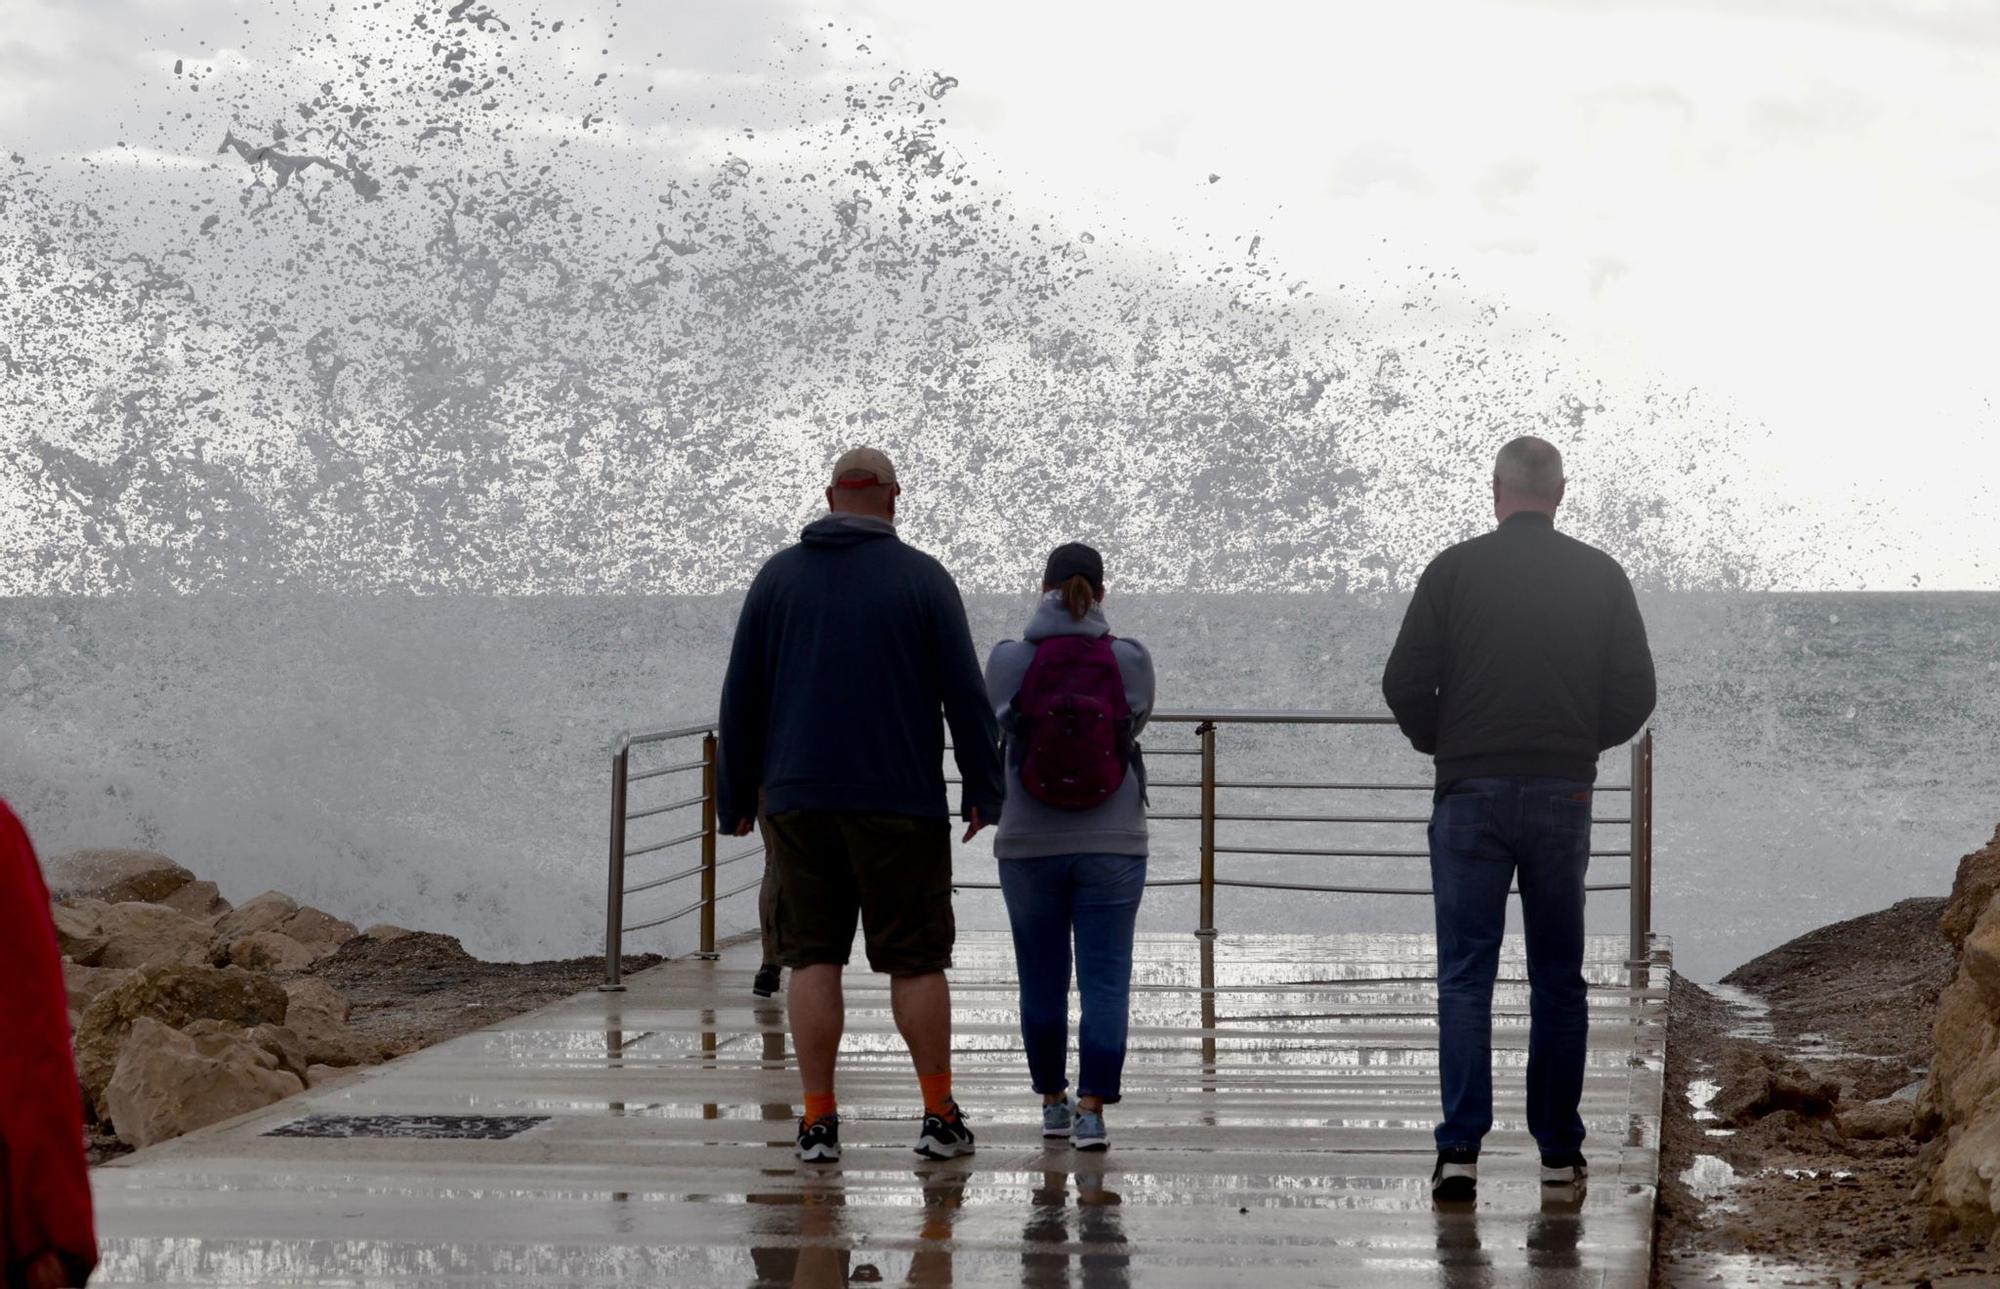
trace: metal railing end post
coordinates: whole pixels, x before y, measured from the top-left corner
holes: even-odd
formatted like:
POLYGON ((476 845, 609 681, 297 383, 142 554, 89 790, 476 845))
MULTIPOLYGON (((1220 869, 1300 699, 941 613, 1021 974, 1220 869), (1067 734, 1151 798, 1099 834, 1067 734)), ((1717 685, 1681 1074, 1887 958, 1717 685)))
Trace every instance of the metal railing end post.
POLYGON ((703 739, 703 790, 701 858, 702 865, 701 884, 702 910, 701 914, 699 956, 709 961, 719 957, 716 948, 716 884, 718 817, 718 737, 712 730, 703 739))
POLYGON ((1636 969, 1649 965, 1651 957, 1651 935, 1653 802, 1652 793, 1653 731, 1648 726, 1630 746, 1630 836, 1629 853, 1630 875, 1630 937, 1628 961, 1636 969))
POLYGON ((1215 937, 1216 782, 1217 724, 1210 719, 1198 725, 1196 732, 1201 741, 1201 815, 1200 822, 1201 874, 1199 903, 1200 913, 1197 936, 1215 937))
POLYGON ((602 987, 605 992, 622 991, 622 951, 624 874, 630 746, 630 734, 620 734, 612 757, 612 781, 605 948, 605 979, 602 987))

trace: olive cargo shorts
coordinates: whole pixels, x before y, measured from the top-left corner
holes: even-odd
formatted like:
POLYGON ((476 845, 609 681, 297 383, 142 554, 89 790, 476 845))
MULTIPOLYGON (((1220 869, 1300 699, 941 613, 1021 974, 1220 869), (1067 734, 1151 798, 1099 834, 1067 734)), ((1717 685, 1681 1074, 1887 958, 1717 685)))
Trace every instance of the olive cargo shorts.
POLYGON ((766 832, 776 887, 774 924, 780 963, 790 967, 848 963, 858 921, 863 931, 870 969, 893 976, 920 975, 949 968, 955 935, 951 880, 950 821, 942 818, 818 811, 790 811, 766 817, 766 832))

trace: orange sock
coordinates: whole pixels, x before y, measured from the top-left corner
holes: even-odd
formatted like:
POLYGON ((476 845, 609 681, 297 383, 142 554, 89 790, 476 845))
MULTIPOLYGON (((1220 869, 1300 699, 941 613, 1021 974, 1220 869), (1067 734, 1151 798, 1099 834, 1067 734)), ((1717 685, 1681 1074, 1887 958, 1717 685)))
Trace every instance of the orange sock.
POLYGON ((919 1079, 926 1114, 944 1115, 953 1105, 951 1072, 947 1071, 939 1074, 921 1075, 919 1079))
POLYGON ((807 1126, 833 1116, 837 1111, 837 1100, 835 1094, 831 1093, 820 1094, 806 1093, 805 1100, 804 1120, 807 1126))

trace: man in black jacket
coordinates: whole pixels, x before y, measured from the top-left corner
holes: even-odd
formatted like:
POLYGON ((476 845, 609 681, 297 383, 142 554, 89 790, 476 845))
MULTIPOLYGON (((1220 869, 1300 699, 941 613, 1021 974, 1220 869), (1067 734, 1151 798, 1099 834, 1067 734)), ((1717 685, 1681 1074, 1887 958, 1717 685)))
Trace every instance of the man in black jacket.
POLYGON ((1531 991, 1526 1118, 1540 1149, 1544 1183, 1573 1184, 1583 1179, 1581 1096, 1588 1030, 1587 995, 1582 973, 1585 885, 1590 846, 1591 800, 1598 754, 1635 736, 1655 706, 1655 672, 1631 583, 1614 558, 1557 532, 1552 521, 1566 487, 1560 453, 1543 439, 1522 436, 1500 449, 1492 482, 1497 529, 1443 551, 1422 574, 1385 669, 1383 695, 1413 747, 1436 758, 1436 795, 1429 835, 1437 929, 1442 1102, 1433 1193, 1442 1200, 1465 1200, 1475 1194, 1477 1151, 1492 1122, 1491 1007, 1511 883, 1519 877, 1531 991))
POLYGON ((805 528, 800 542, 769 559, 752 584, 739 619, 722 694, 718 756, 719 825, 746 836, 762 814, 774 885, 773 930, 782 964, 793 969, 788 1012, 807 1102, 797 1141, 801 1160, 829 1163, 840 1158, 833 1072, 845 1022, 841 975, 860 921, 871 969, 890 975, 893 1013, 916 1067, 926 1106, 917 1152, 936 1159, 971 1153, 974 1140, 951 1094, 951 1019, 946 971, 955 938, 942 726, 949 724, 962 781, 966 841, 999 817, 1003 792, 997 726, 956 584, 938 561, 900 542, 893 523, 900 484, 887 456, 865 447, 841 456, 826 494, 831 514, 805 528))

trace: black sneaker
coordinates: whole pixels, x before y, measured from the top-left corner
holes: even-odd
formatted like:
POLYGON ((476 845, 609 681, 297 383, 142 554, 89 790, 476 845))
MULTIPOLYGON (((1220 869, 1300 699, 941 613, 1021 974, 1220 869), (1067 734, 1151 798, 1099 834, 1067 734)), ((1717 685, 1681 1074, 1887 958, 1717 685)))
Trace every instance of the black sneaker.
POLYGON ((1477 1182, 1477 1151, 1458 1149, 1439 1150, 1432 1178, 1431 1187, 1434 1200, 1445 1202, 1465 1202, 1475 1199, 1477 1182))
POLYGON ((1540 1181, 1544 1186, 1566 1186, 1580 1184, 1587 1178, 1588 1168, 1586 1161, 1580 1152, 1573 1151, 1560 1155, 1541 1155, 1540 1181))
POLYGON ((914 1148, 918 1155, 931 1160, 946 1160, 974 1153, 974 1135, 967 1126, 962 1112, 954 1101, 948 1116, 925 1113, 919 1138, 914 1148))
POLYGON ((797 1140, 797 1156, 803 1163, 838 1163, 842 1155, 839 1140, 839 1118, 836 1113, 817 1120, 809 1125, 801 1120, 797 1140))
POLYGON ((752 993, 759 998, 770 998, 779 990, 781 978, 781 966, 765 963, 757 972, 752 985, 752 993))

